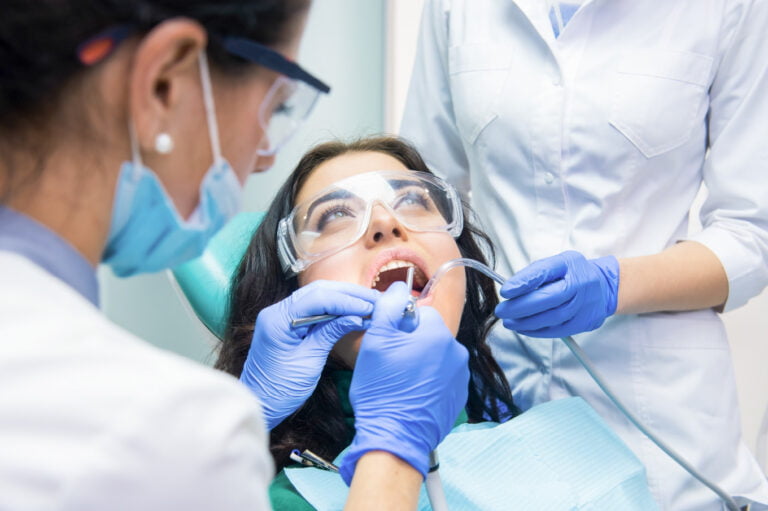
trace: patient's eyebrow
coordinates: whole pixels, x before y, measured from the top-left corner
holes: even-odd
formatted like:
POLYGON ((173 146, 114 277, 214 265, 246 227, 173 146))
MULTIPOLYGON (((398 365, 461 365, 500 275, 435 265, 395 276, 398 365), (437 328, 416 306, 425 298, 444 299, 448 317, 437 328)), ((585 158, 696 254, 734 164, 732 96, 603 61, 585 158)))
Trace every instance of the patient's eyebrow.
MULTIPOLYGON (((326 202, 339 199, 352 197, 358 195, 346 189, 336 189, 318 198, 313 201, 304 215, 303 220, 310 218, 314 209, 326 202)), ((412 186, 422 187, 421 183, 415 179, 403 178, 405 179, 397 179, 387 180, 386 183, 391 189, 396 190, 412 186)))
POLYGON ((303 220, 310 218, 312 213, 315 208, 326 202, 343 198, 350 198, 353 194, 347 190, 341 189, 337 189, 326 194, 314 200, 305 214, 303 220))

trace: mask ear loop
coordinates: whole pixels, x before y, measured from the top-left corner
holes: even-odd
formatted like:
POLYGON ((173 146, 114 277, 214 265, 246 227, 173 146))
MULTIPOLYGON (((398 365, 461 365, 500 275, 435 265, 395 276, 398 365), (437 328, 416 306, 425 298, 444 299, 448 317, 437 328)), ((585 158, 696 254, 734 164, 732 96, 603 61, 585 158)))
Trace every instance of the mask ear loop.
MULTIPOLYGON (((213 96, 207 57, 205 50, 201 50, 199 58, 199 66, 200 70, 204 105, 213 159, 214 163, 219 164, 223 159, 221 153, 217 121, 215 114, 215 106, 213 96)), ((139 169, 143 167, 143 162, 141 157, 135 129, 133 123, 129 122, 128 127, 131 150, 131 158, 134 165, 134 172, 135 176, 139 175, 139 169)))
POLYGON ((206 51, 204 49, 200 52, 199 59, 199 64, 201 79, 204 104, 213 158, 214 164, 220 164, 223 159, 221 153, 218 128, 215 111, 215 107, 208 63, 206 51))
POLYGON ((131 158, 133 163, 132 176, 133 179, 137 179, 141 174, 141 170, 143 167, 143 162, 140 155, 140 151, 136 132, 132 121, 129 121, 128 128, 131 152, 131 158))

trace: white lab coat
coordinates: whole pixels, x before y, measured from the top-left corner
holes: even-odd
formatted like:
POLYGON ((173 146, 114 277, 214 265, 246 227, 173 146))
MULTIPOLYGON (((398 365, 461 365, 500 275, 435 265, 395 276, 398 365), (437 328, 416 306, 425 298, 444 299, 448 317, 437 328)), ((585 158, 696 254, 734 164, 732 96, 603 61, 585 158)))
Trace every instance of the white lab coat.
MULTIPOLYGON (((730 288, 726 310, 743 304, 768 284, 768 35, 768 0, 587 0, 556 40, 542 0, 428 0, 401 134, 415 143, 433 169, 469 194, 483 227, 499 245, 498 270, 507 275, 540 258, 573 248, 591 257, 609 254, 625 257, 655 254, 688 236, 688 212, 702 182, 710 189, 700 217, 705 229, 689 238, 708 246, 724 265, 730 288)), ((734 494, 750 496, 768 503, 768 484, 740 438, 739 412, 729 345, 719 316, 713 310, 611 317, 598 331, 575 337, 631 410, 699 469, 734 494)), ((663 508, 674 511, 720 509, 716 496, 694 481, 630 425, 608 401, 560 341, 526 338, 498 328, 493 349, 510 380, 517 403, 526 408, 546 400, 581 395, 605 418, 647 465, 651 490, 663 508)))
POLYGON ((0 510, 142 510, 269 510, 267 491, 273 468, 258 402, 236 380, 150 346, 112 324, 82 296, 23 257, 0 250, 0 510))

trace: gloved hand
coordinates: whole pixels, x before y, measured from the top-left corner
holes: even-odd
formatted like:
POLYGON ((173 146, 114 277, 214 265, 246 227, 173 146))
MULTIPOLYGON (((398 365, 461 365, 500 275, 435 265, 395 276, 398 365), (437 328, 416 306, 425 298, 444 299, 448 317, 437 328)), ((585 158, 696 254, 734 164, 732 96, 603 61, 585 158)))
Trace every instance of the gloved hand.
POLYGON ((536 261, 510 278, 501 288, 501 296, 507 299, 496 307, 495 313, 507 328, 532 337, 556 338, 593 330, 601 326, 605 319, 616 312, 619 281, 619 267, 617 259, 611 256, 588 260, 579 252, 567 251, 560 254, 536 261))
POLYGON ((353 284, 331 281, 316 281, 299 289, 285 299, 261 311, 257 318, 251 345, 240 379, 261 401, 268 429, 272 429, 302 405, 314 390, 330 351, 338 340, 348 333, 366 329, 369 321, 362 318, 371 315, 380 292, 353 284), (291 320, 318 314, 335 314, 341 317, 322 323, 296 328, 291 327, 291 320))
POLYGON ((406 461, 425 476, 429 468, 429 454, 450 431, 456 418, 467 402, 469 374, 467 349, 455 340, 436 310, 427 306, 418 308, 419 321, 417 327, 410 333, 399 330, 403 310, 408 301, 409 293, 404 283, 398 282, 392 284, 377 302, 370 326, 362 341, 350 387, 350 400, 354 410, 356 434, 350 448, 342 462, 340 472, 346 483, 350 484, 358 460, 367 452, 377 450, 387 451, 406 461))

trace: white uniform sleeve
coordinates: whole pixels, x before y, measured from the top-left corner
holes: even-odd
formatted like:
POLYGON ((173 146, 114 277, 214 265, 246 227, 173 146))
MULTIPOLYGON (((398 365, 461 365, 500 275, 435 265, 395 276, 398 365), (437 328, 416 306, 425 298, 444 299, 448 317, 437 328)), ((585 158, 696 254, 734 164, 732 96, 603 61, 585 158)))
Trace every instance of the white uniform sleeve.
POLYGON ((450 88, 448 60, 448 9, 441 0, 427 0, 422 17, 416 57, 401 127, 400 135, 414 144, 423 156, 431 170, 453 184, 465 196, 470 190, 467 158, 456 126, 450 88))
POLYGON ((268 487, 274 474, 273 464, 268 448, 266 431, 257 400, 234 380, 218 378, 200 378, 199 384, 182 386, 172 393, 161 391, 162 396, 141 413, 134 408, 120 416, 119 427, 95 438, 84 450, 91 451, 90 460, 83 463, 81 473, 73 474, 63 485, 57 509, 72 511, 106 509, 117 511, 163 510, 196 511, 262 511, 270 509, 268 487))
POLYGON ((768 283, 768 41, 765 30, 768 25, 768 1, 755 0, 742 9, 733 9, 733 14, 725 20, 723 33, 731 35, 722 41, 725 46, 710 92, 709 131, 709 153, 704 166, 704 180, 709 193, 701 211, 702 231, 691 237, 709 248, 717 255, 724 267, 729 281, 729 294, 724 310, 739 307, 761 291, 768 283))

